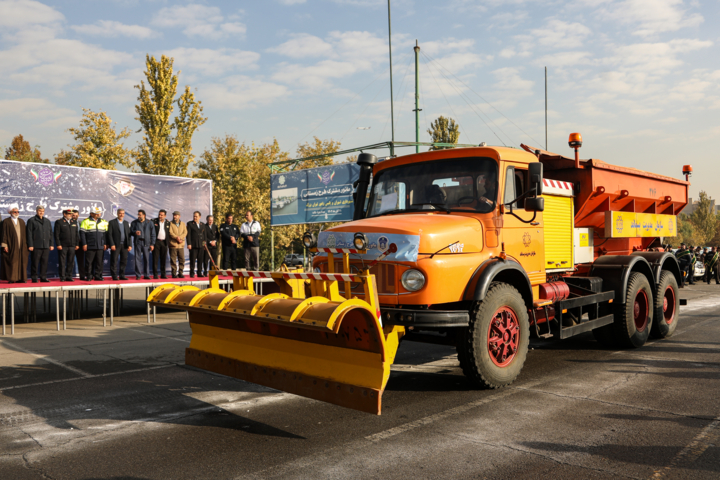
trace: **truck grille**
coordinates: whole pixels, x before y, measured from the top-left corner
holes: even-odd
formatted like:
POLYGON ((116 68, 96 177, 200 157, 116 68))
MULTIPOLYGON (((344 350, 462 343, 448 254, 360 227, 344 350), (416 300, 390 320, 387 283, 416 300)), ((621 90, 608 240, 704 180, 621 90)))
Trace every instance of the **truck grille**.
MULTIPOLYGON (((370 269, 370 273, 375 275, 378 289, 378 294, 383 295, 394 294, 398 294, 397 283, 397 266, 392 264, 379 263, 374 268, 370 269)), ((363 267, 363 263, 358 261, 351 261, 351 273, 360 273, 363 267)), ((351 292, 361 294, 363 291, 362 284, 353 284, 351 292)), ((343 272, 343 266, 342 261, 335 260, 335 272, 343 272)), ((327 263, 324 263, 319 266, 323 272, 327 272, 327 263)), ((339 286, 340 292, 344 292, 344 284, 340 282, 339 286)))

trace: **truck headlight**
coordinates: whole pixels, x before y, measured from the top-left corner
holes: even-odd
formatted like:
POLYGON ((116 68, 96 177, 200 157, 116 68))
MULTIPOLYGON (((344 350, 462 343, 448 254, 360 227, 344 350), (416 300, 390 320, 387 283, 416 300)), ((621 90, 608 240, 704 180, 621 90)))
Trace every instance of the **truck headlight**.
POLYGON ((305 232, 303 236, 303 242, 304 246, 308 249, 314 248, 316 245, 316 239, 313 233, 309 232, 305 232))
POLYGON ((411 269, 404 272, 401 278, 401 283, 404 288, 409 291, 414 292, 420 290, 424 285, 426 280, 424 275, 420 270, 411 269))
POLYGON ((362 233, 355 233, 354 236, 353 242, 356 250, 365 250, 368 244, 368 240, 366 235, 362 233))

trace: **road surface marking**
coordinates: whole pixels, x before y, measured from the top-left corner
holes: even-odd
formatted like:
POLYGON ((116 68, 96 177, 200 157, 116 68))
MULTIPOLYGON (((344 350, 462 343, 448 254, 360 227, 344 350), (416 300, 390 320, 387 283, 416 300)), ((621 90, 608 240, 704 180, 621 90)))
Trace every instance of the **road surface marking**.
MULTIPOLYGON (((158 334, 146 331, 144 330, 148 327, 143 327, 139 328, 131 328, 128 330, 144 333, 150 335, 169 339, 177 341, 186 343, 190 343, 190 341, 174 337, 163 335, 158 334)), ((180 334, 183 335, 191 335, 189 334, 180 334)))
POLYGON ((88 374, 87 376, 65 379, 61 379, 22 385, 5 387, 0 387, 0 391, 10 390, 44 385, 74 381, 81 380, 111 376, 133 373, 164 368, 178 366, 175 364, 169 364, 167 365, 163 365, 116 372, 100 374, 88 374))
POLYGON ((651 479, 656 479, 663 478, 673 469, 683 465, 688 466, 693 463, 711 446, 715 445, 720 438, 720 432, 718 428, 720 425, 720 416, 718 416, 695 437, 692 442, 680 451, 667 466, 655 471, 651 479))
POLYGON ((46 361, 49 363, 56 365, 67 370, 84 377, 90 377, 93 375, 77 368, 67 365, 48 356, 43 354, 39 354, 26 349, 14 343, 7 340, 2 340, 2 343, 11 347, 12 348, 46 361))

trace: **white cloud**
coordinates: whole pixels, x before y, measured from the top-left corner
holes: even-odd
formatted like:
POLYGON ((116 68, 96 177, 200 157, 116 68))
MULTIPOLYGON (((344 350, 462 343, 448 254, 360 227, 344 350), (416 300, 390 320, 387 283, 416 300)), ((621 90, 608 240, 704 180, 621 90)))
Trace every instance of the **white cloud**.
POLYGON ((306 3, 306 0, 278 0, 278 2, 284 5, 291 5, 302 4, 306 3))
POLYGON ((626 0, 619 2, 614 2, 600 10, 601 14, 606 18, 624 25, 634 26, 635 30, 632 35, 649 36, 667 32, 671 32, 690 27, 696 27, 702 23, 704 19, 700 14, 694 13, 690 14, 684 7, 685 3, 681 0, 626 0))
POLYGON ((19 119, 40 120, 45 120, 69 116, 76 112, 69 109, 59 107, 47 99, 34 97, 17 98, 4 100, 0 100, 0 114, 4 117, 19 119))
POLYGON ((175 59, 174 65, 184 71, 193 70, 198 70, 200 74, 209 75, 219 75, 231 71, 242 69, 253 69, 257 68, 256 62, 260 59, 259 53, 234 49, 208 49, 186 48, 179 48, 166 52, 165 54, 175 59))
POLYGON ((307 34, 300 34, 295 36, 290 40, 276 47, 268 49, 268 52, 276 53, 293 58, 304 58, 330 55, 334 49, 331 44, 315 36, 307 34))
POLYGON ((543 28, 530 30, 532 35, 527 37, 519 37, 535 43, 543 47, 560 48, 576 48, 581 46, 586 38, 591 34, 591 30, 580 23, 575 22, 571 23, 556 19, 550 19, 543 28))
POLYGON ((128 25, 115 21, 101 20, 96 24, 92 24, 72 26, 70 28, 79 33, 83 34, 107 37, 114 37, 123 36, 132 37, 140 39, 146 39, 154 37, 159 34, 150 28, 138 25, 128 25))
POLYGON ((154 17, 152 23, 160 28, 169 28, 178 27, 183 28, 183 33, 189 37, 200 37, 214 39, 219 39, 232 36, 244 37, 247 29, 245 24, 235 21, 226 21, 236 19, 223 16, 219 8, 197 4, 190 4, 161 8, 154 17))
POLYGON ((223 82, 199 85, 198 94, 202 99, 204 104, 211 107, 221 109, 232 109, 236 110, 264 105, 284 96, 290 92, 287 86, 265 81, 261 79, 244 76, 233 76, 225 78, 223 82))
POLYGON ((4 0, 0 2, 0 11, 3 15, 0 15, 0 27, 9 27, 15 29, 20 29, 32 25, 37 25, 55 23, 64 20, 64 16, 59 12, 53 8, 36 1, 30 0, 4 0))

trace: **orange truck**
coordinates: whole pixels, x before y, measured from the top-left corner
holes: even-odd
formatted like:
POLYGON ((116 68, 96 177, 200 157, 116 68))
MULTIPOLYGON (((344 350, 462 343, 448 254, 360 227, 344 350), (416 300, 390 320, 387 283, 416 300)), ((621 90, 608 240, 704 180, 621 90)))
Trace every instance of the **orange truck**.
POLYGON ((524 366, 530 337, 563 339, 590 331, 603 346, 640 347, 651 337, 662 338, 672 335, 679 321, 681 271, 673 254, 662 249, 661 238, 677 236, 677 216, 687 202, 689 182, 594 160, 578 160, 581 135, 572 133, 569 144, 576 150, 574 159, 523 145, 523 149, 484 146, 438 150, 377 161, 375 156, 363 152, 357 159, 361 171, 355 194, 354 220, 314 235, 307 232, 303 243, 321 253, 314 258, 312 274, 296 271, 275 272, 213 271, 209 290, 169 285, 157 289, 148 299, 151 304, 188 310, 193 336, 185 357, 188 364, 297 394, 376 414, 381 412, 381 399, 398 346, 404 339, 455 345, 463 372, 481 388, 500 388, 514 381, 524 366), (260 277, 274 277, 278 292, 256 295, 251 280, 260 277), (231 294, 218 288, 217 277, 232 274, 235 289, 231 294))

